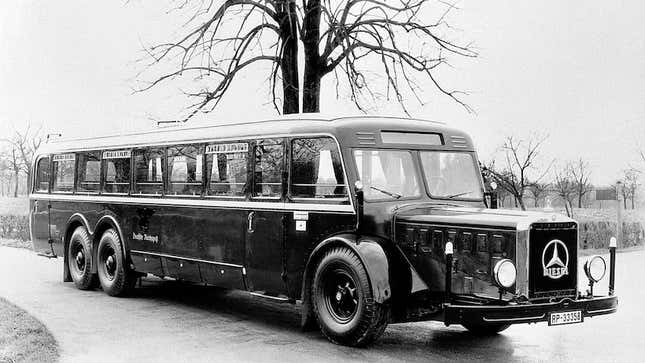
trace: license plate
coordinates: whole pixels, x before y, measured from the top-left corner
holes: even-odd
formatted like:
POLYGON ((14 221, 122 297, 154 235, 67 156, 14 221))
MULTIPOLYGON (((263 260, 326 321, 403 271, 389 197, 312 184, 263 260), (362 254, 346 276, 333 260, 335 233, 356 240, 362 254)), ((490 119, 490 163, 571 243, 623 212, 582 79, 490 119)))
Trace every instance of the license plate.
POLYGON ((549 315, 549 326, 557 325, 561 325, 579 323, 583 322, 582 311, 567 311, 565 312, 554 312, 549 315))

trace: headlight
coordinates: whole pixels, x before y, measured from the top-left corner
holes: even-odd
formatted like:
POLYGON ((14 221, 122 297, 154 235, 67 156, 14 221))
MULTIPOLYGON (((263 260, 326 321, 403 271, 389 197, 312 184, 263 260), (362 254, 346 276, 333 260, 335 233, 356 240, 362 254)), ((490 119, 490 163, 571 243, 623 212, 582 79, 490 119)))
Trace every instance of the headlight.
POLYGON ((507 259, 498 261, 493 270, 494 274, 495 281, 497 285, 503 288, 509 288, 515 283, 516 279, 516 269, 512 261, 507 259))
POLYGON ((590 280, 597 283, 599 281, 604 277, 606 270, 606 263, 604 259, 600 256, 595 256, 586 262, 585 261, 584 269, 585 273, 590 280))

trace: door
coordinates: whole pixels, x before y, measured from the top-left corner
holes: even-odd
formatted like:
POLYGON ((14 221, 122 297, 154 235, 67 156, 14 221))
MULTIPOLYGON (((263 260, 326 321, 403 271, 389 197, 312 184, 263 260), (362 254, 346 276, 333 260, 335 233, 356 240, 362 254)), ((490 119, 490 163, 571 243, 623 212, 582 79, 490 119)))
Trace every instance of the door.
POLYGON ((284 226, 285 216, 284 203, 286 178, 285 171, 285 146, 282 139, 257 140, 253 145, 252 182, 251 194, 252 206, 247 215, 246 244, 246 254, 245 265, 247 273, 247 288, 252 291, 262 292, 266 294, 275 296, 286 293, 285 274, 285 241, 284 226))
POLYGON ((52 247, 49 242, 51 237, 50 234, 50 201, 46 198, 39 198, 47 196, 49 192, 50 170, 50 162, 49 157, 41 157, 37 163, 35 185, 33 186, 34 196, 30 201, 31 229, 34 251, 40 254, 52 255, 52 247))

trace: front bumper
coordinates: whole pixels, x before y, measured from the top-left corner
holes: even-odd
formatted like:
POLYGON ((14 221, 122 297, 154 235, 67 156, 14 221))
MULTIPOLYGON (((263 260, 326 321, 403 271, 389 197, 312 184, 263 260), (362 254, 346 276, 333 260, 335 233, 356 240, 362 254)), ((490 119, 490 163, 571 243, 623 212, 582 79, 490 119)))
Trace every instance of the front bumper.
POLYGON ((488 325, 534 323, 548 321, 550 313, 577 310, 582 311, 583 318, 613 313, 617 311, 618 299, 615 295, 605 297, 583 298, 574 299, 565 298, 558 302, 511 304, 502 306, 498 305, 463 305, 445 304, 444 309, 444 321, 446 325, 456 324, 477 325, 488 325))

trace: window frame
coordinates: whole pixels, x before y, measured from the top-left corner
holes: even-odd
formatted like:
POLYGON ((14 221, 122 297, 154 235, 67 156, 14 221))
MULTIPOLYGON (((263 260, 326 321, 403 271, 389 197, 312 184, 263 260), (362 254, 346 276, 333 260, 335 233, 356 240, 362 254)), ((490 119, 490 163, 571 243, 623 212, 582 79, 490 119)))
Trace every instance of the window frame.
POLYGON ((50 185, 49 189, 51 194, 66 194, 71 195, 75 194, 76 190, 76 184, 77 180, 76 173, 77 175, 78 158, 75 152, 61 152, 63 153, 51 154, 50 179, 50 185), (59 163, 65 161, 70 161, 66 160, 55 161, 54 158, 57 155, 74 155, 74 165, 72 169, 73 170, 72 181, 72 189, 68 191, 58 190, 54 190, 54 183, 55 179, 54 174, 54 161, 59 163))
POLYGON ((284 189, 288 189, 288 175, 284 174, 289 172, 287 168, 288 164, 287 160, 290 152, 288 144, 289 137, 267 137, 265 138, 259 138, 248 140, 250 148, 251 164, 249 171, 251 175, 251 185, 248 191, 249 199, 255 201, 278 202, 287 202, 287 191, 284 189), (281 188, 279 196, 262 196, 255 195, 256 179, 256 149, 259 141, 265 141, 267 140, 279 140, 280 142, 275 144, 282 146, 282 170, 280 174, 280 180, 281 188), (287 188, 284 187, 286 183, 287 188))
POLYGON ((240 140, 217 140, 204 143, 204 176, 205 174, 204 183, 204 188, 203 197, 209 199, 222 199, 245 200, 250 200, 252 196, 253 182, 253 164, 252 159, 254 159, 254 141, 250 139, 244 139, 240 140), (247 188, 239 195, 210 195, 211 177, 211 171, 208 167, 209 164, 208 159, 209 156, 218 154, 212 154, 206 153, 206 150, 209 145, 237 144, 239 143, 243 143, 247 144, 246 171, 246 181, 244 184, 247 188))
MULTIPOLYGON (((130 148, 123 149, 101 149, 101 176, 100 180, 101 186, 100 195, 119 196, 130 196, 132 192, 133 186, 133 157, 134 149, 130 148), (112 151, 130 151, 129 163, 129 169, 130 167, 128 178, 128 193, 118 192, 110 192, 106 191, 107 179, 107 174, 106 165, 109 160, 113 160, 113 158, 109 158, 104 158, 104 153, 112 151)), ((115 159, 127 159, 125 158, 114 158, 115 159)), ((124 185, 124 183, 118 185, 124 185)))
POLYGON ((348 183, 346 170, 340 146, 335 138, 329 135, 315 135, 311 136, 291 137, 288 141, 287 170, 288 174, 287 197, 288 201, 298 203, 308 203, 315 202, 315 204, 330 204, 347 205, 351 204, 351 191, 348 183), (294 142, 298 140, 305 140, 309 139, 330 139, 336 148, 341 166, 344 182, 343 184, 336 184, 335 187, 342 186, 346 189, 346 196, 342 197, 328 198, 304 197, 300 197, 292 195, 293 177, 293 171, 294 157, 293 159, 294 142))
POLYGON ((102 180, 103 150, 83 150, 85 151, 76 152, 75 173, 75 189, 76 194, 89 195, 98 195, 101 193, 103 184, 102 185, 102 180), (80 174, 79 170, 80 164, 80 158, 81 154, 86 154, 89 153, 98 153, 99 169, 99 173, 98 190, 94 191, 88 190, 79 190, 82 183, 80 179, 80 174))
POLYGON ((483 181, 479 166, 476 157, 472 151, 440 150, 417 150, 418 166, 420 170, 420 177, 422 180, 426 195, 434 200, 453 201, 461 201, 480 202, 486 199, 485 191, 483 185, 483 181), (459 197, 449 198, 446 196, 435 196, 430 193, 430 190, 427 184, 426 176, 421 155, 422 152, 454 153, 466 154, 470 156, 474 164, 476 174, 478 175, 479 185, 482 197, 480 198, 469 198, 459 197))
POLYGON ((52 174, 52 169, 53 165, 51 155, 47 154, 45 155, 40 155, 36 160, 35 166, 36 166, 34 175, 33 182, 32 192, 40 194, 51 194, 52 174), (39 168, 40 162, 44 159, 48 159, 49 164, 47 170, 48 168, 48 173, 47 190, 40 190, 39 187, 40 184, 39 179, 39 168))
POLYGON ((397 201, 418 200, 428 193, 420 189, 425 187, 425 183, 424 179, 421 175, 422 170, 419 165, 420 161, 418 154, 418 150, 414 149, 391 148, 363 147, 355 147, 350 150, 352 162, 355 169, 355 173, 357 180, 362 180, 358 164, 356 161, 355 152, 358 151, 400 151, 409 153, 411 157, 413 167, 416 173, 417 185, 418 189, 418 194, 414 196, 403 196, 399 199, 395 199, 384 194, 383 193, 384 198, 369 198, 365 195, 364 201, 369 203, 378 202, 388 202, 397 201))
POLYGON ((153 144, 151 145, 143 146, 131 149, 131 162, 130 189, 129 196, 136 197, 148 197, 161 198, 166 197, 166 184, 168 168, 166 155, 167 155, 167 145, 157 145, 153 144), (162 178, 161 182, 157 183, 146 182, 148 185, 155 184, 153 185, 161 184, 161 193, 156 194, 152 193, 145 193, 137 192, 137 185, 142 184, 137 182, 136 161, 137 152, 146 151, 154 150, 159 152, 162 158, 161 162, 162 172, 161 174, 162 178))
POLYGON ((206 193, 206 168, 207 164, 206 159, 207 154, 205 153, 207 144, 203 143, 189 143, 185 144, 173 144, 163 147, 165 150, 165 167, 164 174, 166 174, 164 181, 164 191, 163 196, 170 198, 189 198, 194 199, 204 197, 206 193), (192 195, 188 194, 170 194, 172 185, 170 165, 169 158, 170 160, 169 150, 173 148, 183 147, 187 147, 190 146, 197 148, 197 152, 195 155, 202 155, 202 166, 201 170, 202 174, 202 178, 201 182, 192 184, 193 185, 200 184, 201 189, 199 194, 192 195))

